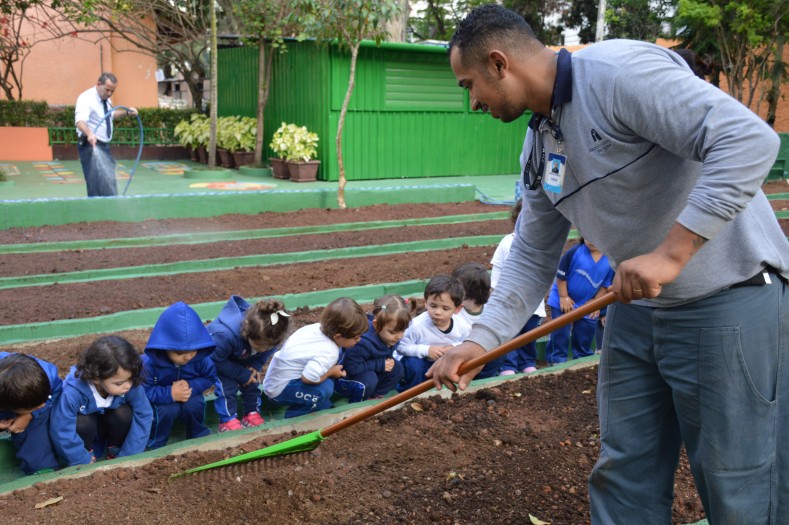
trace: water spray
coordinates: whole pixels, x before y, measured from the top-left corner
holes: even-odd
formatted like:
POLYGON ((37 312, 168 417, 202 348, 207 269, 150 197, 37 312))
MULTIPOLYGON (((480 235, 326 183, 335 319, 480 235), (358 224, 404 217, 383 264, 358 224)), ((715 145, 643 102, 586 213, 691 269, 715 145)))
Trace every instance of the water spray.
MULTIPOLYGON (((128 180, 122 194, 125 196, 140 161, 143 149, 144 139, 144 132, 142 122, 139 116, 139 112, 136 116, 138 122, 139 130, 139 146, 137 156, 130 172, 128 180)), ((112 117, 113 113, 117 110, 123 109, 129 113, 131 109, 124 106, 113 106, 95 127, 93 131, 94 134, 105 120, 112 117)))

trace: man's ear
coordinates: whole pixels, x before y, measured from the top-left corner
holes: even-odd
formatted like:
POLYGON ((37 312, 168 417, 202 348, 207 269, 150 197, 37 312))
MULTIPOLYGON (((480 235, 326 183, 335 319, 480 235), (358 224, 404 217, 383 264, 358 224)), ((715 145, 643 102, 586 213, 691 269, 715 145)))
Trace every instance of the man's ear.
POLYGON ((509 62, 508 58, 506 54, 499 50, 493 49, 488 54, 488 61, 491 68, 500 78, 504 76, 509 68, 509 62))

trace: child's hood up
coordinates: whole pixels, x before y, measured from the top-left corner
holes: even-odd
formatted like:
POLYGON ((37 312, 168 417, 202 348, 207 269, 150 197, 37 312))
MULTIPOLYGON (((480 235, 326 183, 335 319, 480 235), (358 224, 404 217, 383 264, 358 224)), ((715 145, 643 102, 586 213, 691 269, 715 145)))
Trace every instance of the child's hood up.
POLYGON ((145 354, 155 360, 168 358, 161 352, 169 350, 180 351, 188 351, 197 350, 197 359, 209 356, 215 348, 215 344, 199 316, 192 308, 182 302, 178 302, 167 308, 158 319, 152 331, 145 349, 145 354))

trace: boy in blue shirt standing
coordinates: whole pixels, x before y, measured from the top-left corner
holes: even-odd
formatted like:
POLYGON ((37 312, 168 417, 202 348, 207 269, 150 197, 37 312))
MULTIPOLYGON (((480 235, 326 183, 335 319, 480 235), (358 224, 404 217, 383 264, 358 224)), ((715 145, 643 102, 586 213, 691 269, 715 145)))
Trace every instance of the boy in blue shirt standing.
POLYGON ((142 358, 145 374, 144 389, 154 411, 154 415, 148 448, 153 449, 166 445, 174 424, 178 419, 185 424, 188 439, 202 437, 211 433, 205 422, 205 405, 204 392, 212 388, 218 379, 216 369, 209 356, 215 348, 213 340, 196 312, 182 301, 170 306, 162 313, 153 329, 142 358))

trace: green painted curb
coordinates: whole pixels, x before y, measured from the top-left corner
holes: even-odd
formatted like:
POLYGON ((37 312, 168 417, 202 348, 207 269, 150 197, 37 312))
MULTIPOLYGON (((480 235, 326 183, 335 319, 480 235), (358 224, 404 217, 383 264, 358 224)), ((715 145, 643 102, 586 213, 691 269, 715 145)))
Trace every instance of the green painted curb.
POLYGON ((373 256, 452 249, 468 246, 473 247, 497 245, 502 235, 489 235, 397 243, 390 244, 310 251, 199 260, 193 260, 151 265, 91 270, 53 274, 45 274, 0 278, 0 289, 7 289, 62 284, 108 280, 119 280, 146 277, 228 270, 241 267, 253 267, 292 263, 299 263, 373 256))
POLYGON ((219 167, 213 168, 190 167, 184 171, 184 178, 192 179, 223 180, 230 179, 233 173, 231 170, 219 167))
POLYGON ((72 250, 94 250, 112 248, 166 246, 177 244, 195 244, 281 237, 308 234, 322 234, 347 231, 358 231, 406 226, 420 226, 446 224, 456 224, 509 218, 509 212, 492 212, 487 213, 459 215, 398 220, 311 226, 210 232, 183 234, 172 234, 148 237, 139 237, 51 242, 0 245, 0 254, 25 253, 37 253, 72 250))
MULTIPOLYGON (((137 329, 146 329, 152 327, 166 307, 153 308, 127 311, 90 318, 59 320, 46 322, 0 326, 0 345, 14 344, 51 339, 57 339, 137 329)), ((282 300, 289 310, 301 307, 315 308, 324 306, 339 297, 350 297, 361 303, 370 303, 380 296, 388 294, 397 294, 405 297, 422 296, 426 280, 409 281, 324 290, 299 294, 287 294, 273 297, 282 300)), ((190 305, 202 319, 213 319, 225 304, 226 300, 221 301, 190 305)), ((254 302, 260 299, 249 299, 254 302)))
POLYGON ((789 193, 776 193, 774 194, 767 194, 768 201, 769 200, 780 200, 789 199, 789 193))
MULTIPOLYGON (((209 217, 230 214, 255 214, 263 212, 283 212, 311 208, 337 208, 337 193, 335 188, 320 189, 250 191, 241 193, 209 193, 170 195, 155 195, 58 199, 12 200, 0 201, 0 229, 104 221, 136 222, 152 219, 209 217)), ((434 185, 363 188, 345 189, 347 207, 355 207, 384 204, 466 202, 476 200, 475 186, 470 184, 434 185)))

